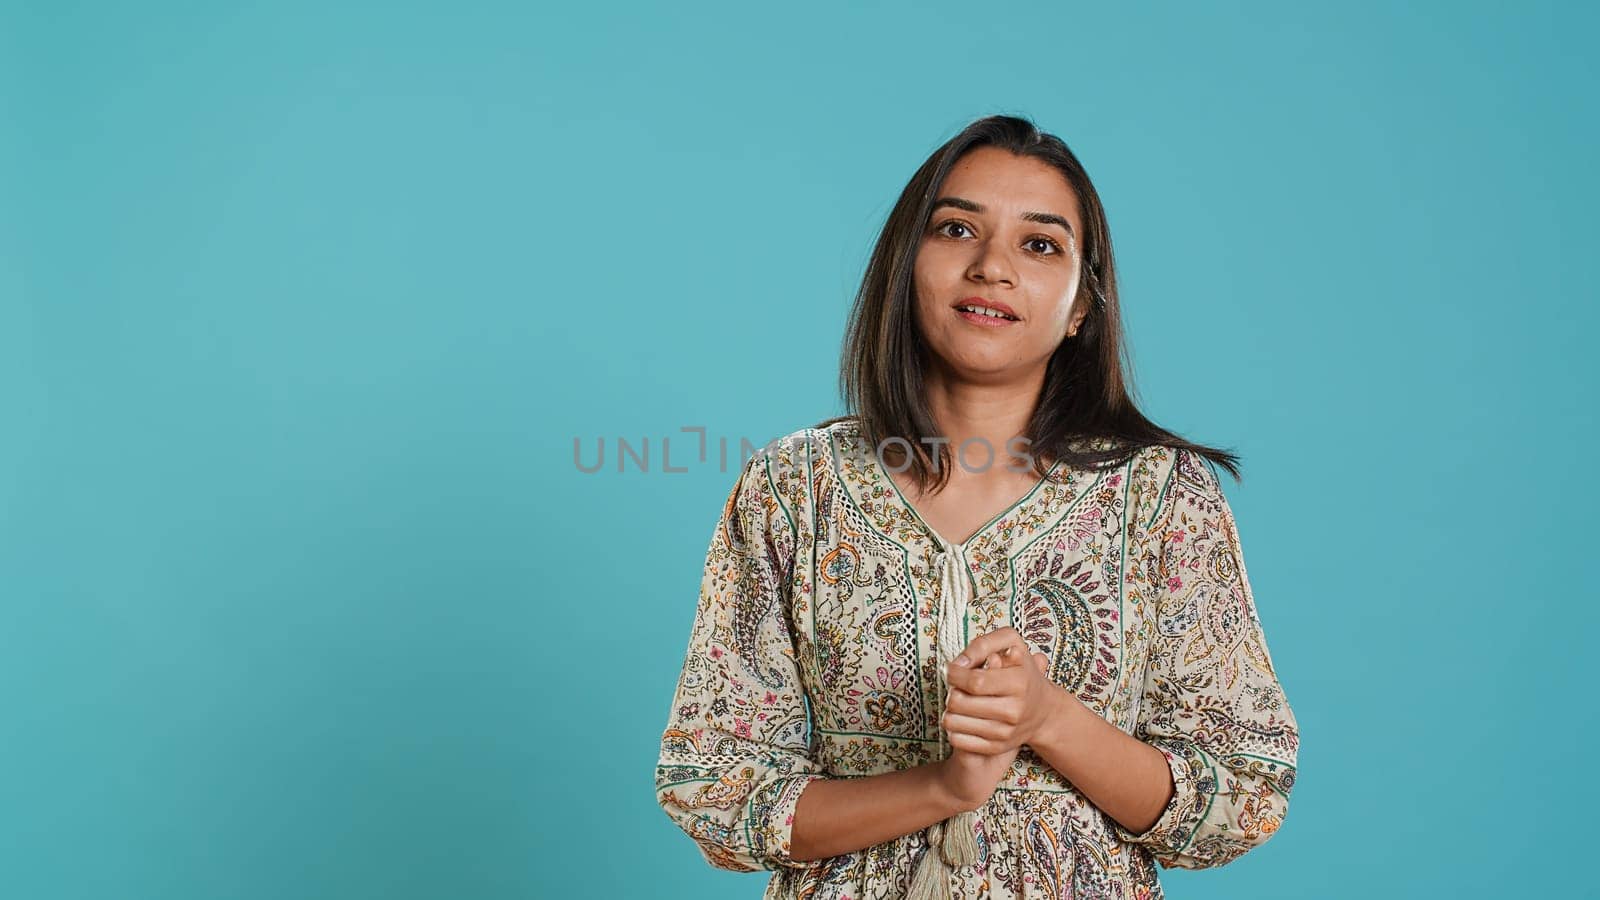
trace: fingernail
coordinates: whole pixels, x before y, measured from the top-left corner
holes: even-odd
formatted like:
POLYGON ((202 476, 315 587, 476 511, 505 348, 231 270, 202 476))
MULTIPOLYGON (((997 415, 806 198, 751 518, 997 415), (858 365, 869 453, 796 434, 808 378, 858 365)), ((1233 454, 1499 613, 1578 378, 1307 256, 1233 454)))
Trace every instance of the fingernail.
POLYGON ((964 667, 970 666, 971 660, 964 654, 959 656, 956 660, 957 665, 964 667))

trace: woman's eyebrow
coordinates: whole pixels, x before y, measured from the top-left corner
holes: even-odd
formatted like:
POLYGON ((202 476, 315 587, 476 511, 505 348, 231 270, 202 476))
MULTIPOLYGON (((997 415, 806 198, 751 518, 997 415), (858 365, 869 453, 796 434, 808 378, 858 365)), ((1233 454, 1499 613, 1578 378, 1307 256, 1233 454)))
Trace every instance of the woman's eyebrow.
MULTIPOLYGON (((1029 221, 1057 225, 1064 229, 1069 236, 1075 237, 1075 232, 1071 225, 1065 218, 1051 213, 1039 212, 1024 212, 1020 218, 1029 221)), ((959 197, 948 196, 937 199, 932 206, 934 210, 944 207, 952 207, 981 214, 985 209, 979 204, 959 197)))

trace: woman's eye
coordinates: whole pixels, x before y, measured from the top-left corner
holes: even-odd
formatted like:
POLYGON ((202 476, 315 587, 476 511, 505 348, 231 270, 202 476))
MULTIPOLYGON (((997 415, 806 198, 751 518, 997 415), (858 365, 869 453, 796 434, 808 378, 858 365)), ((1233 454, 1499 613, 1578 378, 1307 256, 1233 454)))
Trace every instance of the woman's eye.
MULTIPOLYGON (((1024 245, 1040 255, 1054 255, 1064 252, 1059 244, 1051 239, 1043 237, 1035 237, 1027 240, 1024 245)), ((941 224, 935 229, 935 233, 957 238, 970 234, 971 230, 966 224, 957 220, 951 220, 941 224)))

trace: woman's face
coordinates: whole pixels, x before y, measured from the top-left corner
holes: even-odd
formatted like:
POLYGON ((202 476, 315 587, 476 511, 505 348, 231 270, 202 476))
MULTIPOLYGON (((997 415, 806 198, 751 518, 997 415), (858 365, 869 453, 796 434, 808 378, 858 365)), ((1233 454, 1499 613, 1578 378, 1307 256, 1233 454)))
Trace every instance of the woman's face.
POLYGON ((1082 220, 1076 196, 1060 172, 1044 162, 985 145, 970 152, 955 164, 937 194, 934 211, 920 244, 913 271, 918 326, 935 363, 957 378, 979 381, 1007 380, 1042 369, 1064 338, 1079 329, 1088 304, 1074 302, 1080 280, 1082 220), (1013 318, 999 319, 961 310, 973 306, 1000 307, 1013 318))

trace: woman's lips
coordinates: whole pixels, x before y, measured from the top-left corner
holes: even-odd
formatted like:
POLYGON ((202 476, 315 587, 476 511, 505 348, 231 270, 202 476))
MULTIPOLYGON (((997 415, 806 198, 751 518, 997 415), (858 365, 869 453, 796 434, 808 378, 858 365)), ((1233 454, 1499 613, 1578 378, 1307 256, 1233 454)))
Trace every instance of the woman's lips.
POLYGON ((1003 302, 975 295, 960 300, 952 305, 956 307, 971 307, 989 310, 1000 313, 1013 319, 1020 319, 1015 310, 1003 302))
POLYGON ((1016 320, 965 311, 959 308, 954 311, 963 319, 975 325, 982 327, 997 328, 1019 324, 1016 320))

